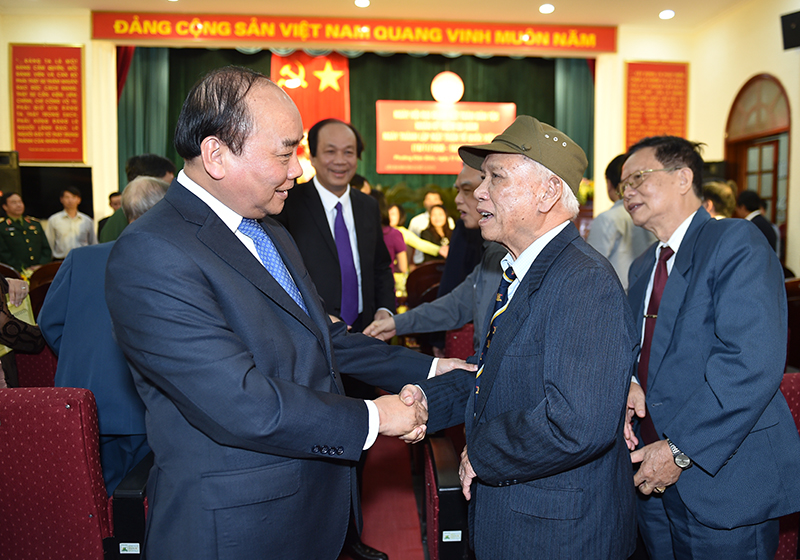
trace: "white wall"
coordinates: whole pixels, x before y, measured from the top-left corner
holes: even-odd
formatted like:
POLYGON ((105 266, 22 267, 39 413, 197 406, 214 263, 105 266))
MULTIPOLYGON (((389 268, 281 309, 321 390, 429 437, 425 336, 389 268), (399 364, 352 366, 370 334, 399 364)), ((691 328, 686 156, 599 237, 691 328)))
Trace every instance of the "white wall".
POLYGON ((118 190, 117 153, 116 64, 115 48, 112 44, 100 41, 91 41, 91 19, 88 11, 84 14, 53 14, 49 16, 0 15, 0 151, 12 150, 10 103, 9 44, 21 43, 36 44, 60 44, 84 47, 84 96, 86 151, 86 166, 92 168, 94 203, 94 215, 99 220, 109 213, 108 194, 118 190))

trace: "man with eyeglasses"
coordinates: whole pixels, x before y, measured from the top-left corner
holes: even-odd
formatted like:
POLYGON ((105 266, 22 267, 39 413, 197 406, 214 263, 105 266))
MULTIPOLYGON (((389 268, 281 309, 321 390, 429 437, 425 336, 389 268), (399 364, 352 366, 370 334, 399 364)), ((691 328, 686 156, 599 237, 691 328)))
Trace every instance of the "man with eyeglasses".
POLYGON ((628 400, 628 421, 638 416, 634 433, 626 423, 632 462, 640 466, 633 480, 639 491, 639 526, 651 559, 774 558, 778 542, 778 517, 800 510, 800 438, 784 398, 779 390, 786 358, 787 308, 781 265, 757 228, 742 220, 713 220, 702 206, 702 161, 700 145, 675 136, 646 138, 630 148, 623 169, 620 190, 634 223, 654 233, 659 240, 632 264, 629 273, 629 298, 643 343, 628 400))

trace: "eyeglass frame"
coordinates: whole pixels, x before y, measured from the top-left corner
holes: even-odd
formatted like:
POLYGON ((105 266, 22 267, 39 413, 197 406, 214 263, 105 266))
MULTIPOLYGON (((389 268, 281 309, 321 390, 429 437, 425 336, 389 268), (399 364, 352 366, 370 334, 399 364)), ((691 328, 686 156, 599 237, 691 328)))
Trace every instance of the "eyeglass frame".
POLYGON ((685 168, 685 165, 675 166, 676 167, 657 169, 650 169, 637 171, 630 174, 625 181, 621 181, 617 189, 618 194, 623 198, 626 189, 629 188, 636 190, 644 183, 646 179, 645 175, 656 172, 671 172, 685 168), (636 186, 632 185, 629 179, 638 173, 642 175, 642 178, 636 186))

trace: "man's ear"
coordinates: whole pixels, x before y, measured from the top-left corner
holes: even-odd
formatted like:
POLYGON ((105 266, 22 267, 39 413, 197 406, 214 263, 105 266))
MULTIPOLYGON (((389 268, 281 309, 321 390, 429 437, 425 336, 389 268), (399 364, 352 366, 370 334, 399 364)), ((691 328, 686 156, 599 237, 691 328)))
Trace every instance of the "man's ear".
POLYGON ((681 194, 685 194, 693 188, 693 171, 689 167, 685 167, 678 170, 677 171, 679 179, 679 183, 680 189, 681 194))
POLYGON ((201 143, 201 159, 205 170, 208 175, 215 180, 222 180, 225 176, 225 164, 228 153, 228 148, 214 136, 210 136, 203 139, 201 143))
POLYGON ((562 186, 561 181, 558 177, 551 175, 544 185, 540 192, 537 204, 537 209, 542 213, 546 213, 550 211, 560 199, 562 194, 562 186))

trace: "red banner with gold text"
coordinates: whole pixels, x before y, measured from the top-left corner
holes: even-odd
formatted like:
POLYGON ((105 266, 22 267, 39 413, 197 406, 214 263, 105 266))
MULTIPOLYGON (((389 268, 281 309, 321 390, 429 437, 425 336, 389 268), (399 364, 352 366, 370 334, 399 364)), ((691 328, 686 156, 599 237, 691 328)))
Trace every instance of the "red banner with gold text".
POLYGON ((376 102, 377 154, 377 172, 384 174, 458 174, 463 166, 456 150, 462 145, 489 143, 515 120, 517 104, 511 103, 464 102, 454 104, 420 101, 392 101, 382 100, 376 102))
POLYGON ((631 62, 627 64, 626 127, 626 148, 646 137, 660 135, 670 135, 685 137, 687 130, 688 100, 688 63, 631 62))
POLYGON ((536 23, 499 23, 311 17, 307 18, 286 16, 186 14, 123 12, 92 12, 92 38, 115 40, 126 44, 181 43, 274 44, 299 48, 314 47, 346 49, 446 52, 501 52, 569 51, 586 53, 616 52, 616 27, 590 26, 544 25, 536 23))
POLYGON ((11 44, 10 49, 11 112, 12 122, 13 149, 19 152, 19 161, 56 162, 84 162, 83 87, 83 68, 82 47, 11 44))

